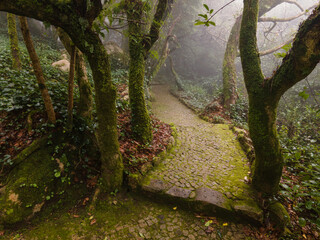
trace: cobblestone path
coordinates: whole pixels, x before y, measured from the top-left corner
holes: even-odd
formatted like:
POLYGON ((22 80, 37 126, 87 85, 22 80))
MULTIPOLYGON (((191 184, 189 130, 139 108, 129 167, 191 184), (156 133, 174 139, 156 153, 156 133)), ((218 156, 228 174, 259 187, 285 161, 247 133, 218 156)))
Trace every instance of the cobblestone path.
POLYGON ((155 99, 153 103, 153 111, 163 122, 172 123, 176 126, 178 135, 177 140, 177 146, 174 150, 162 163, 162 164, 148 175, 142 187, 146 192, 159 193, 174 198, 214 205, 226 212, 237 213, 244 215, 257 221, 262 221, 262 212, 253 200, 254 193, 246 182, 250 170, 248 160, 231 130, 229 130, 229 126, 224 124, 215 124, 208 123, 202 120, 170 94, 166 86, 162 85, 158 85, 153 88, 155 99))

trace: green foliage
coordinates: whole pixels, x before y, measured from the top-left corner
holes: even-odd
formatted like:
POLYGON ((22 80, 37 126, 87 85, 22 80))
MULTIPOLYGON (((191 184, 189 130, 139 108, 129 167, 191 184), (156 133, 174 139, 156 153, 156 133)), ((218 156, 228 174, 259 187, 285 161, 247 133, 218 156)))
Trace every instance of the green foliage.
POLYGON ((211 25, 214 26, 216 25, 215 22, 211 21, 212 15, 214 10, 209 8, 207 4, 203 4, 204 9, 205 7, 206 13, 204 14, 198 14, 198 16, 202 19, 198 19, 195 21, 195 25, 204 25, 208 27, 211 25))
POLYGON ((284 50, 284 52, 276 53, 274 55, 275 57, 280 58, 284 58, 287 54, 290 49, 291 49, 292 45, 291 43, 285 45, 280 49, 284 50))
MULTIPOLYGON (((0 97, 0 111, 5 111, 9 112, 15 110, 24 110, 24 112, 29 112, 35 109, 43 109, 44 107, 42 99, 34 73, 25 48, 21 46, 22 52, 22 57, 23 70, 19 71, 11 69, 11 62, 8 41, 2 36, 0 40, 0 90, 1 88, 0 97)), ((43 72, 47 81, 47 85, 50 94, 53 100, 53 104, 56 111, 62 111, 66 109, 65 103, 67 99, 67 74, 51 66, 52 62, 59 60, 59 53, 46 45, 37 43, 36 45, 42 66, 43 72)))
POLYGON ((235 125, 240 127, 246 129, 248 128, 247 124, 248 120, 248 101, 246 97, 242 96, 240 96, 236 103, 231 105, 230 108, 230 117, 235 125))
POLYGON ((279 129, 279 133, 286 165, 289 172, 297 177, 299 179, 294 179, 286 177, 285 175, 281 186, 280 196, 289 200, 293 205, 293 209, 299 214, 299 223, 302 227, 309 223, 316 225, 320 230, 320 183, 319 185, 320 177, 320 113, 312 106, 308 105, 304 106, 296 102, 295 107, 283 109, 279 114, 280 125, 279 129))

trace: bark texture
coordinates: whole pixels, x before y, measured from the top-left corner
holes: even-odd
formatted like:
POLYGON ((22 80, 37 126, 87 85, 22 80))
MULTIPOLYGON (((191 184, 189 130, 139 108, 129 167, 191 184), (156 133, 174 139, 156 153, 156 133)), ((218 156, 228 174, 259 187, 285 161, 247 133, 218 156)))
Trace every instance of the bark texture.
POLYGON ((240 37, 240 50, 245 82, 249 97, 249 129, 255 150, 256 156, 253 172, 253 186, 259 191, 269 195, 273 195, 277 193, 280 180, 282 173, 283 161, 276 129, 276 115, 278 103, 281 97, 288 89, 311 73, 315 66, 319 63, 320 57, 320 11, 318 7, 308 19, 301 25, 293 43, 293 47, 288 54, 283 60, 282 64, 271 78, 265 79, 261 70, 260 58, 258 53, 256 36, 259 4, 259 0, 244 0, 244 7, 240 37))
POLYGON ((11 51, 12 57, 12 66, 14 69, 21 70, 20 51, 19 52, 18 40, 18 36, 16 26, 16 16, 13 14, 7 13, 7 18, 8 32, 10 44, 11 51))
POLYGON ((33 44, 30 34, 26 17, 22 17, 20 16, 19 18, 21 29, 25 44, 27 48, 33 67, 41 93, 43 101, 44 101, 45 107, 49 122, 54 124, 56 123, 56 119, 55 114, 50 95, 49 94, 48 90, 45 83, 45 79, 41 68, 40 62, 34 47, 33 44))

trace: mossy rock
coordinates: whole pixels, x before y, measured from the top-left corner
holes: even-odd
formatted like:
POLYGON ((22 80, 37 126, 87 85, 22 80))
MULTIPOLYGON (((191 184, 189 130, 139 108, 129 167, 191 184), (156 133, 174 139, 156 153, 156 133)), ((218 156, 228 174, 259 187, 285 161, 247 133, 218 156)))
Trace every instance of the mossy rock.
MULTIPOLYGON (((51 159, 52 148, 48 148, 42 146, 42 147, 28 155, 24 160, 19 162, 9 174, 4 187, 0 193, 0 224, 8 225, 16 223, 32 217, 41 210, 46 201, 50 199, 57 191, 61 191, 61 183, 60 179, 54 176, 54 170, 59 170, 59 166, 57 162, 51 159)), ((34 145, 29 147, 34 148, 34 145)), ((29 151, 27 147, 26 152, 29 151)))
POLYGON ((274 202, 273 204, 272 202, 268 208, 270 218, 270 222, 276 226, 276 228, 277 228, 283 231, 290 223, 290 216, 284 206, 279 202, 274 202))

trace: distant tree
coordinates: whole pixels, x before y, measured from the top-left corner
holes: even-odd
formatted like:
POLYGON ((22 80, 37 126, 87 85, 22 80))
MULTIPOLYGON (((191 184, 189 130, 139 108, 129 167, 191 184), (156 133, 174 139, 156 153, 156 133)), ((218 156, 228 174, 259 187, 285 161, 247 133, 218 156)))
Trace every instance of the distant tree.
POLYGON ((55 114, 50 95, 49 94, 48 90, 45 83, 45 79, 41 68, 40 62, 34 47, 33 44, 28 26, 27 20, 26 17, 19 16, 20 24, 20 25, 24 41, 28 51, 36 77, 44 103, 49 122, 54 124, 56 123, 56 119, 55 114))
POLYGON ((300 81, 307 77, 320 61, 320 5, 318 5, 308 19, 301 24, 294 40, 292 48, 283 60, 283 62, 270 78, 265 78, 262 72, 257 43, 257 26, 259 11, 259 0, 244 0, 244 7, 240 35, 240 51, 245 83, 249 97, 249 129, 255 150, 256 158, 253 168, 253 186, 259 191, 268 195, 272 195, 277 193, 280 179, 282 174, 283 163, 283 159, 280 148, 276 127, 277 106, 281 97, 287 90, 300 81))
POLYGON ((18 36, 16 26, 16 17, 14 14, 8 13, 7 14, 7 18, 8 30, 10 45, 12 57, 12 66, 14 69, 21 70, 21 66, 20 53, 18 43, 18 36))

